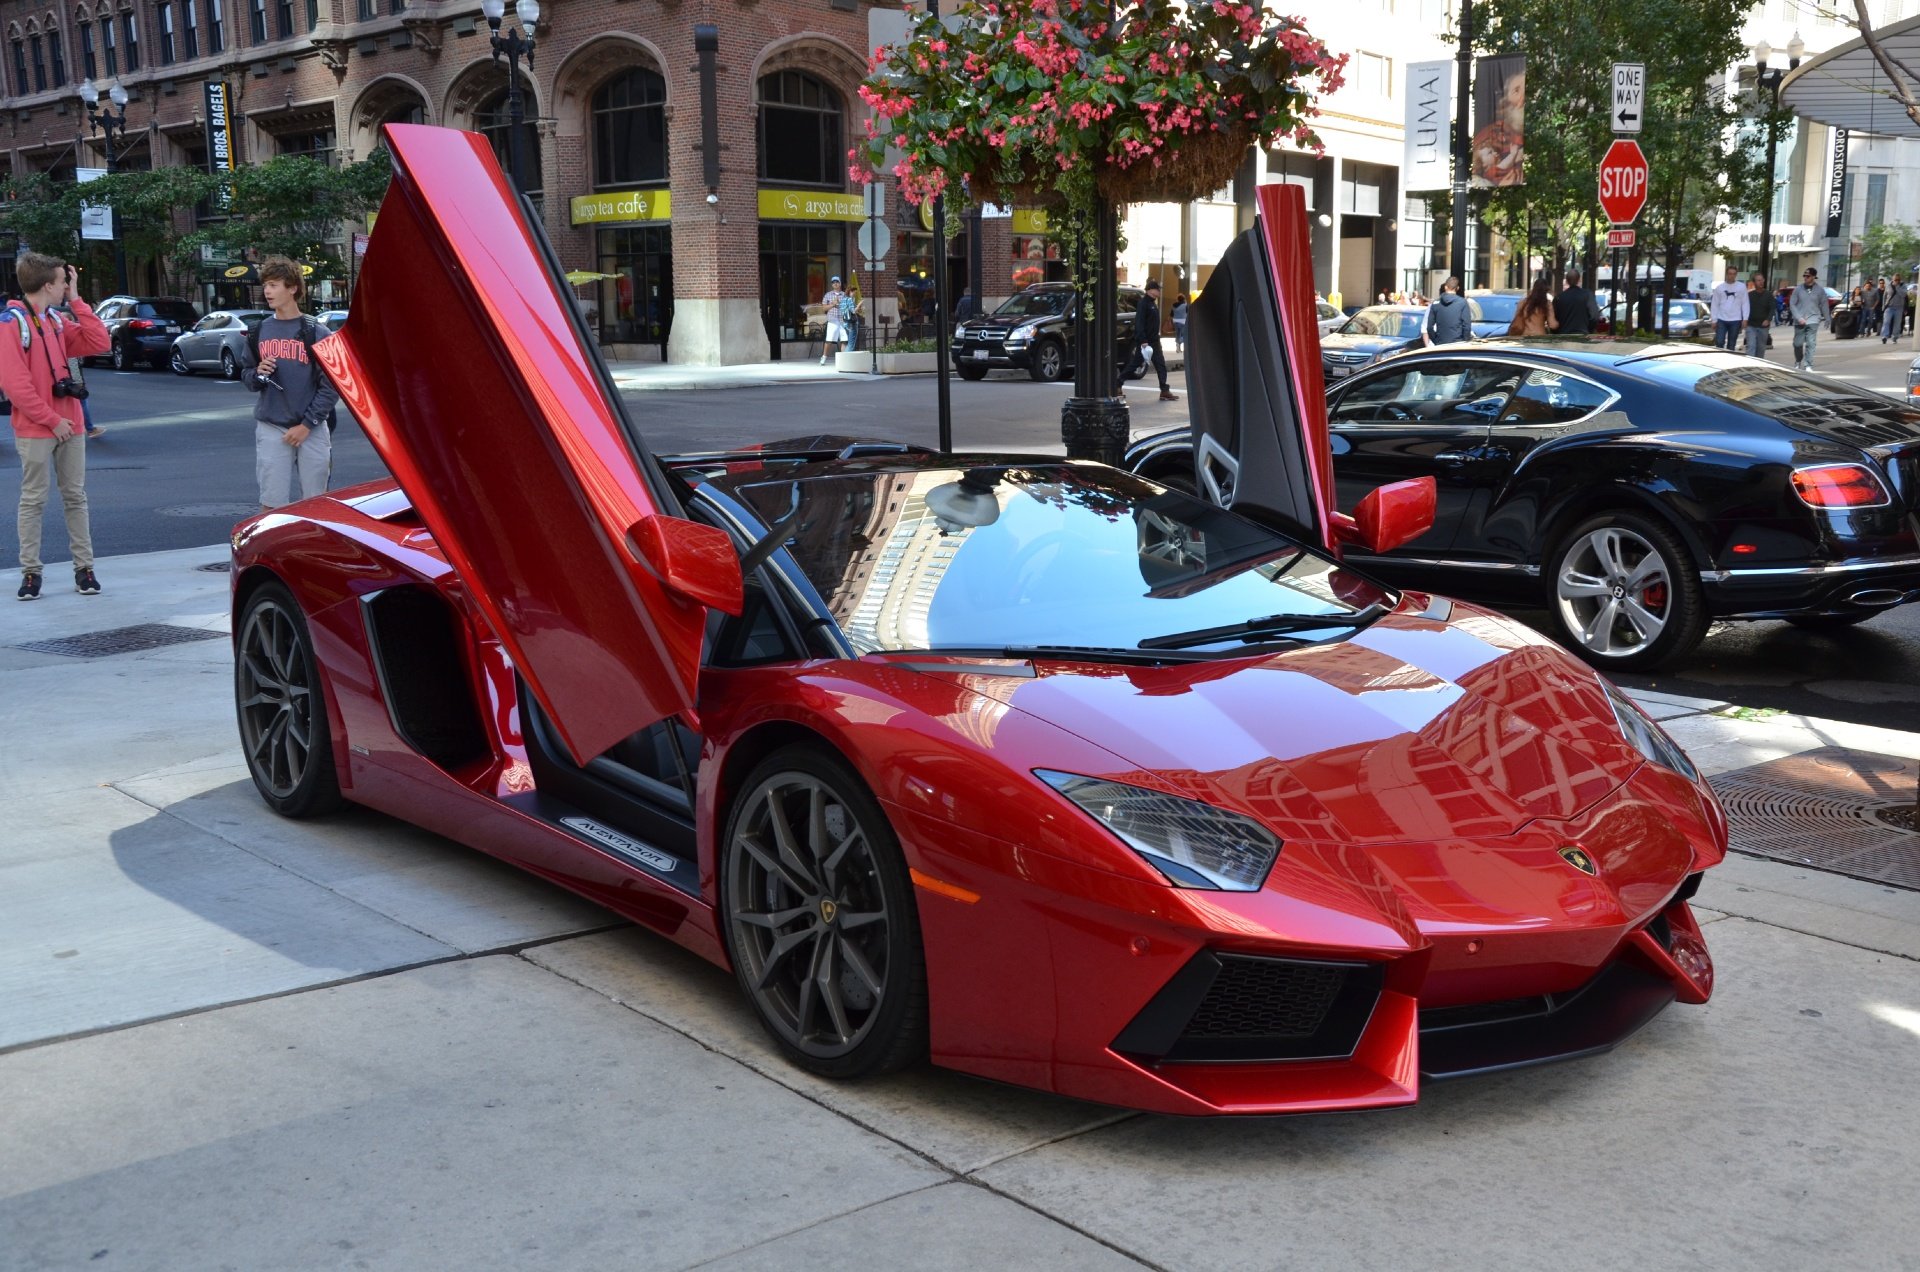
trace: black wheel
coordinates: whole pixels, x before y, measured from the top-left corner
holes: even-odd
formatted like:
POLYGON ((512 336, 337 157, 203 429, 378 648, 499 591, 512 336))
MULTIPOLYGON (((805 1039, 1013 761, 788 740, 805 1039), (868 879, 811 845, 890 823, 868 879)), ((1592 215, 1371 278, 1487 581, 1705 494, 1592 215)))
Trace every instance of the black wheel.
POLYGON ((187 376, 192 375, 192 369, 187 363, 177 345, 169 352, 169 367, 176 375, 187 376))
POLYGON ((236 645, 235 690, 239 730, 248 770, 263 800, 279 814, 298 819, 334 810, 342 801, 333 759, 327 714, 311 637, 297 602, 283 584, 269 583, 252 594, 240 618, 236 645))
POLYGON ((1838 614, 1790 616, 1786 621, 1803 629, 1816 632, 1845 630, 1877 616, 1878 610, 1838 614))
POLYGON ((956 368, 958 374, 963 380, 972 381, 978 381, 984 379, 988 372, 989 367, 964 364, 959 364, 956 368))
POLYGON ((844 764, 815 747, 796 744, 767 757, 746 780, 729 815, 721 850, 721 885, 726 937, 738 980, 765 1028, 788 1058, 804 1069, 829 1078, 858 1078, 898 1069, 924 1056, 927 1043, 927 1002, 921 942, 911 883, 897 839, 877 802, 844 764))
POLYGON ((1562 538, 1548 558, 1545 582, 1548 605, 1562 639, 1595 665, 1608 670, 1639 670, 1655 667, 1692 651, 1708 626, 1704 597, 1688 552, 1668 527, 1638 513, 1617 510, 1588 519, 1562 538))
POLYGON ((1032 379, 1042 382, 1058 382, 1068 375, 1064 346, 1057 340, 1049 338, 1036 343, 1030 351, 1028 371, 1032 379))
POLYGON ((223 376, 230 380, 238 380, 240 373, 238 363, 231 349, 223 349, 221 356, 221 367, 223 376))
POLYGON ((130 354, 123 341, 116 341, 111 345, 110 364, 114 370, 128 370, 132 360, 130 354))

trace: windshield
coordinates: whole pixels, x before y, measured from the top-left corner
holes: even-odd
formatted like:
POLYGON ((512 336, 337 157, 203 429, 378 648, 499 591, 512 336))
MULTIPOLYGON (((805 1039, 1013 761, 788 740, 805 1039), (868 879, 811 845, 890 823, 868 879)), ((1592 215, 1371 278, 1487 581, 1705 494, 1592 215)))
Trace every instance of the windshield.
MULTIPOLYGON (((791 523, 786 551, 822 599, 857 652, 1062 647, 1137 651, 1156 639, 1261 619, 1347 618, 1391 596, 1371 583, 1236 515, 1127 473, 1065 465, 985 465, 970 469, 826 473, 770 482, 762 471, 717 479, 713 485, 745 503, 766 524, 791 523)), ((1183 648, 1245 649, 1245 639, 1238 635, 1181 643, 1183 648)), ((1338 636, 1338 628, 1309 628, 1310 638, 1338 636)))
POLYGON ((1058 315, 1065 312, 1074 293, 1066 289, 1029 289, 1010 298, 994 311, 994 317, 1044 317, 1058 315))
POLYGON ((1418 334, 1422 315, 1389 308, 1368 308, 1356 313, 1338 330, 1337 334, 1346 335, 1378 336, 1389 338, 1410 338, 1418 334))

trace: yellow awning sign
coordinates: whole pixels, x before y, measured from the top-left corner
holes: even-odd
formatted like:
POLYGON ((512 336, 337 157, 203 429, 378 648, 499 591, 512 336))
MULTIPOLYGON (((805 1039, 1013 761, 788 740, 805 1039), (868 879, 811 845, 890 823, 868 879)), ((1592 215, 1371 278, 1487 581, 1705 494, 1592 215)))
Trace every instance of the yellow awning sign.
POLYGON ((617 224, 670 220, 671 196, 669 190, 661 188, 598 192, 575 197, 570 201, 571 225, 576 226, 599 224, 617 224))
POLYGON ((1045 235, 1050 233, 1048 213, 1045 209, 1029 209, 1015 208, 1012 213, 1011 222, 1011 233, 1021 236, 1045 235))
POLYGON ((758 212, 762 220, 845 222, 853 223, 863 222, 867 219, 862 193, 763 188, 758 191, 758 212))

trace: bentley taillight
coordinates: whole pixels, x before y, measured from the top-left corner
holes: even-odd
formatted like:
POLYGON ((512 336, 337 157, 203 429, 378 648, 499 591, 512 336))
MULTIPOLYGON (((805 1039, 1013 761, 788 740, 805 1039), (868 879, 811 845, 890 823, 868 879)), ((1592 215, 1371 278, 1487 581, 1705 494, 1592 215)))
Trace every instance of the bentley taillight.
POLYGON ((1833 464, 1797 469, 1792 473, 1792 485, 1798 497, 1809 506, 1819 508, 1860 508, 1888 505, 1892 500, 1878 476, 1866 466, 1857 464, 1833 464))

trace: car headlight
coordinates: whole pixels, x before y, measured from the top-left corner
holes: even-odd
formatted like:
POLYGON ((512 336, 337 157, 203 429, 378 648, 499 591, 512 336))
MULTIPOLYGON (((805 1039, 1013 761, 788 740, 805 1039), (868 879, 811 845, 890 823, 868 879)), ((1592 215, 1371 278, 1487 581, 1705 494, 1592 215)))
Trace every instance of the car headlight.
POLYGON ((1652 718, 1611 682, 1602 681, 1622 735, 1648 760, 1693 781, 1699 781, 1699 772, 1691 760, 1652 718))
POLYGON ((1281 851, 1281 840, 1252 819, 1198 801, 1126 784, 1062 772, 1034 770, 1039 778, 1110 830, 1177 887, 1252 892, 1261 887, 1281 851))
POLYGON ((1030 326, 1023 326, 1012 330, 1008 335, 1005 342, 1009 346, 1028 343, 1032 337, 1034 329, 1030 326))

